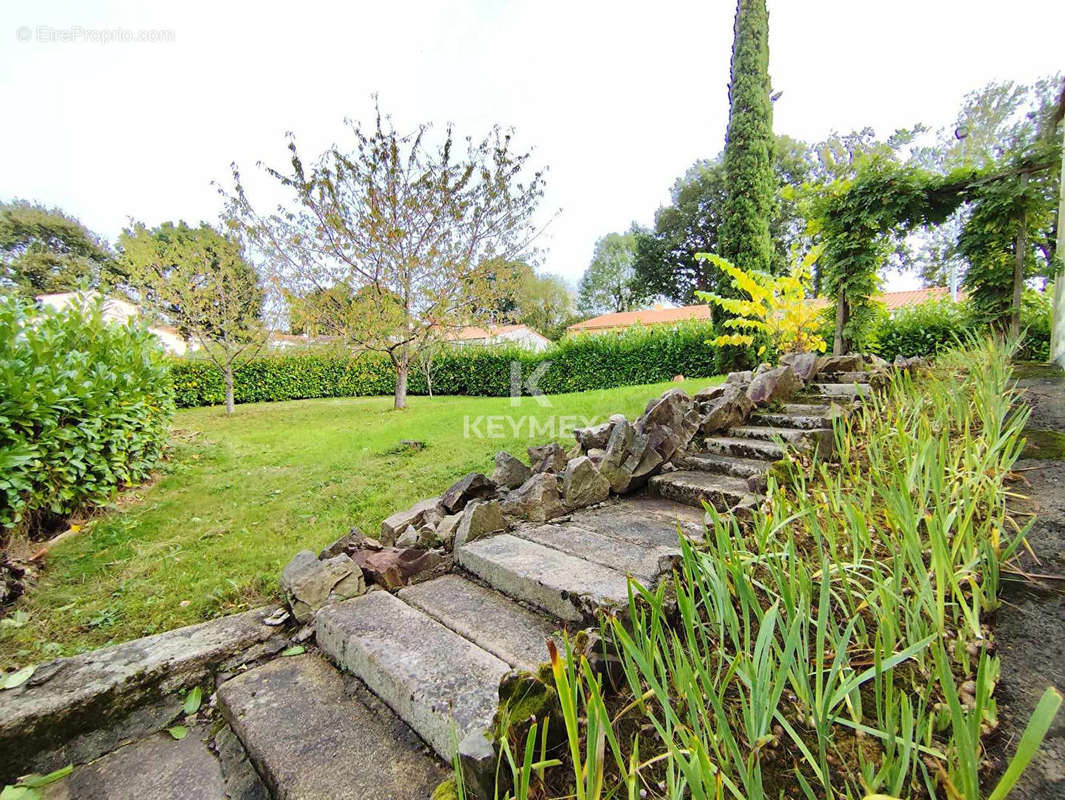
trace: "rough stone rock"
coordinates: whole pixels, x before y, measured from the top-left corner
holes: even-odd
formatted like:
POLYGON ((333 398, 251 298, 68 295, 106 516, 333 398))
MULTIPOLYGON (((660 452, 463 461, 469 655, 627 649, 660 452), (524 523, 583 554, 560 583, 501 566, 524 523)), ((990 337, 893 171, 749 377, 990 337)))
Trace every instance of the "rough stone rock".
POLYGON ((893 366, 900 369, 911 370, 919 367, 923 367, 927 366, 927 360, 918 356, 908 358, 898 354, 894 360, 893 366))
POLYGON ((751 370, 746 371, 739 371, 729 373, 726 379, 726 383, 734 383, 744 385, 748 384, 753 380, 754 374, 751 370))
POLYGON ((702 420, 700 426, 700 432, 705 435, 712 434, 742 425, 755 406, 741 386, 734 384, 724 384, 721 391, 716 398, 706 403, 702 408, 702 420))
POLYGON ((462 518, 462 514, 455 514, 444 517, 438 524, 436 530, 436 540, 438 545, 449 551, 452 549, 456 531, 462 518))
POLYGON ((816 352, 809 351, 797 353, 791 353, 781 356, 780 364, 792 367, 798 377, 805 382, 809 381, 820 371, 822 364, 822 357, 816 352))
POLYGON ((593 448, 587 451, 586 455, 590 458, 597 468, 602 461, 606 454, 605 449, 593 448))
POLYGON ((354 560, 373 583, 388 590, 393 590, 403 586, 411 579, 436 569, 445 560, 441 551, 406 548, 402 549, 389 547, 376 551, 361 551, 355 555, 354 560))
POLYGON ((472 542, 487 535, 507 529, 507 523, 503 515, 500 502, 496 500, 488 501, 474 501, 467 505, 457 526, 454 539, 454 548, 459 548, 468 542, 472 542))
POLYGON ((397 538, 394 545, 399 548, 409 548, 418 546, 418 531, 412 526, 408 526, 397 538))
POLYGON ((728 383, 722 383, 706 387, 695 394, 694 399, 696 403, 703 403, 711 401, 715 399, 725 392, 727 388, 736 385, 728 383))
POLYGON ((341 554, 351 555, 359 549, 379 549, 383 546, 379 540, 366 535, 358 527, 352 527, 349 532, 335 541, 319 553, 319 559, 328 559, 341 554))
POLYGON ((785 365, 765 371, 754 379, 747 389, 747 397, 756 405, 763 406, 785 400, 792 395, 802 387, 802 382, 790 366, 785 365))
POLYGON ((454 514, 463 510, 469 501, 477 499, 482 499, 493 494, 496 487, 495 483, 486 476, 480 473, 470 473, 453 485, 441 495, 440 502, 447 513, 454 514))
POLYGON ((507 451, 499 451, 495 457, 495 469, 492 475, 492 481, 499 486, 514 489, 522 485, 533 473, 532 469, 507 451))
POLYGON ((563 479, 562 493, 564 506, 571 509, 592 505, 606 500, 610 492, 610 483, 608 479, 601 475, 589 457, 583 456, 569 460, 563 479))
POLYGON ((648 447, 657 454, 657 458, 644 453, 637 461, 637 466, 632 469, 633 478, 649 475, 659 464, 669 460, 677 450, 686 447, 698 429, 701 419, 693 399, 680 389, 670 389, 659 398, 649 401, 644 413, 634 424, 636 433, 648 435, 648 447))
POLYGON ((773 368, 772 365, 767 362, 761 362, 758 366, 753 373, 752 380, 762 374, 768 371, 773 368))
POLYGON ((876 354, 863 354, 864 359, 871 368, 884 369, 890 366, 889 362, 876 354))
MULTIPOLYGON (((624 418, 614 423, 607 444, 604 456, 599 465, 600 473, 609 481, 612 492, 621 493, 627 491, 632 479, 632 470, 637 464, 626 465, 627 460, 632 454, 633 444, 637 437, 633 426, 624 418)), ((646 448, 646 437, 641 437, 642 444, 646 448)), ((643 455, 641 450, 639 457, 643 455)))
POLYGON ((327 604, 350 598, 365 592, 366 586, 360 567, 346 553, 320 561, 311 550, 305 550, 296 554, 284 569, 281 576, 281 587, 294 616, 301 623, 309 621, 319 609, 327 604))
POLYGON ((529 447, 527 451, 530 460, 530 464, 535 472, 546 472, 561 473, 565 468, 568 462, 568 458, 562 446, 555 441, 541 446, 529 447))
POLYGON ((829 355, 823 357, 819 372, 824 373, 847 372, 860 371, 864 369, 863 358, 861 354, 856 354, 852 353, 843 355, 829 355))
POLYGON ((549 473, 535 473, 518 488, 509 494, 502 504, 503 513, 510 516, 532 521, 543 522, 554 517, 561 516, 565 513, 559 490, 557 477, 549 473))
POLYGON ((605 449, 607 443, 614 424, 619 420, 626 419, 623 415, 617 414, 611 416, 608 421, 595 426, 574 429, 573 433, 582 450, 586 452, 595 449, 605 449))
POLYGON ((436 524, 445 514, 439 498, 434 497, 423 500, 406 510, 397 512, 391 515, 382 522, 380 542, 385 545, 393 545, 397 537, 409 526, 413 526, 417 529, 426 524, 436 524))

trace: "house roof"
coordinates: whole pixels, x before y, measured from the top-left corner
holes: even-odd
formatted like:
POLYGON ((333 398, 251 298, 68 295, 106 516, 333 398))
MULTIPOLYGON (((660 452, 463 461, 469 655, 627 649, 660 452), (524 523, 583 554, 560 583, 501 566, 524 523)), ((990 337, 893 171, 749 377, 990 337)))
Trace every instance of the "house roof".
MULTIPOLYGON (((658 308, 647 310, 611 313, 591 318, 570 326, 566 330, 575 333, 598 330, 626 328, 635 324, 650 325, 676 323, 689 320, 710 320, 710 309, 708 305, 694 305, 674 308, 658 308)), ((935 300, 949 299, 951 293, 947 287, 928 287, 916 290, 882 293, 874 296, 875 300, 884 304, 885 308, 889 312, 935 300)), ((809 301, 819 308, 828 307, 831 302, 828 298, 818 297, 809 301)), ((959 299, 963 299, 965 293, 959 293, 959 299)))
POLYGON ((492 326, 488 328, 473 326, 466 327, 449 332, 446 337, 451 340, 472 340, 485 339, 511 332, 525 331, 541 337, 541 334, 523 324, 511 324, 513 325, 492 326))

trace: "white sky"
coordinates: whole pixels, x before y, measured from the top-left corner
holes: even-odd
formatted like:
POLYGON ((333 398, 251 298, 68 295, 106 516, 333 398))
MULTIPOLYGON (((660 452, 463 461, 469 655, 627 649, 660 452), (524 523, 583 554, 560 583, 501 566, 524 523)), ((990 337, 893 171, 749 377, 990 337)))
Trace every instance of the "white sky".
MULTIPOLYGON (((577 2, 531 1, 285 3, 184 0, 150 4, 101 0, 4 0, 0 13, 0 198, 22 197, 60 206, 112 241, 132 216, 152 225, 168 219, 215 221, 222 205, 211 181, 228 182, 230 161, 250 177, 258 160, 283 165, 285 131, 294 131, 306 157, 343 138, 343 118, 370 118, 373 91, 402 128, 421 121, 454 122, 459 133, 481 135, 495 122, 516 127, 518 147, 535 147, 536 160, 551 167, 544 212, 563 210, 549 228, 544 269, 577 281, 599 236, 636 220, 649 225, 673 182, 696 158, 714 156, 723 145, 734 2, 577 2), (173 43, 37 42, 37 26, 173 30, 173 43), (30 42, 18 41, 23 26, 29 27, 30 42)), ((870 124, 881 134, 922 121, 936 126, 950 122, 964 92, 993 79, 1029 80, 1064 68, 1065 3, 1058 0, 802 0, 770 0, 771 78, 783 95, 776 105, 775 131, 810 140, 870 124)), ((251 197, 271 200, 270 186, 251 180, 251 197)))

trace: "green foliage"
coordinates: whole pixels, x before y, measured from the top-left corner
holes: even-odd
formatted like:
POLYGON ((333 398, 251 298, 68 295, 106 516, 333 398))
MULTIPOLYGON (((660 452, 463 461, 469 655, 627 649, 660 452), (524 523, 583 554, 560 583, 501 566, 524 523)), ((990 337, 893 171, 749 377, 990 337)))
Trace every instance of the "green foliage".
POLYGON ((724 158, 727 198, 720 234, 722 255, 743 270, 769 271, 773 262, 773 246, 770 233, 770 222, 774 214, 777 186, 773 170, 774 142, 772 128, 771 88, 769 75, 768 14, 765 0, 738 0, 736 16, 729 91, 730 111, 724 158))
MULTIPOLYGON (((581 391, 669 380, 679 373, 689 377, 714 375, 735 366, 748 366, 753 355, 744 348, 709 348, 705 342, 716 335, 713 327, 705 323, 690 323, 672 328, 634 328, 624 333, 566 337, 544 354, 508 347, 442 347, 433 353, 431 370, 433 395, 509 396, 513 361, 520 365, 523 378, 531 375, 547 363, 538 380, 539 389, 548 394, 581 391)), ((395 371, 388 358, 378 353, 365 352, 355 355, 335 350, 310 351, 298 354, 266 356, 249 361, 235 369, 235 400, 240 403, 323 397, 358 397, 390 394, 395 383, 395 371)), ((174 359, 171 364, 177 405, 183 407, 219 404, 224 400, 224 388, 219 376, 204 360, 174 359)), ((428 394, 424 370, 410 374, 410 392, 416 395, 428 394)))
POLYGON ((636 236, 640 233, 635 227, 625 234, 611 233, 599 239, 596 243, 592 261, 582 277, 578 289, 578 307, 583 313, 596 314, 627 311, 637 308, 645 298, 639 283, 635 279, 636 236))
POLYGON ((105 324, 98 309, 38 310, 11 295, 0 298, 0 519, 0 531, 23 523, 32 527, 52 515, 64 516, 83 506, 105 503, 119 487, 143 483, 158 463, 164 447, 173 406, 169 377, 162 351, 153 335, 138 327, 105 324))
POLYGON ((112 256, 106 244, 77 220, 59 209, 19 200, 0 204, 0 287, 8 286, 29 297, 44 293, 54 293, 99 286, 101 280, 107 278, 113 264, 112 256))

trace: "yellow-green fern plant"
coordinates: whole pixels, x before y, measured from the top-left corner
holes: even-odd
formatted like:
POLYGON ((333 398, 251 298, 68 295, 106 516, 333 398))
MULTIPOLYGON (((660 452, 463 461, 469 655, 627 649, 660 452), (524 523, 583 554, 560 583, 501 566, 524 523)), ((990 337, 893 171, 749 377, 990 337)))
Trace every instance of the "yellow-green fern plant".
POLYGON ((816 246, 784 276, 774 276, 758 271, 744 271, 718 255, 707 253, 696 253, 696 259, 709 261, 729 277, 733 286, 750 298, 726 298, 710 292, 695 292, 699 298, 715 305, 733 315, 722 324, 731 330, 710 341, 715 346, 733 345, 750 346, 755 343, 755 333, 762 333, 769 344, 759 347, 758 356, 762 355, 769 345, 779 353, 810 351, 826 352, 827 343, 819 333, 819 308, 807 295, 811 282, 811 269, 822 249, 816 246))

